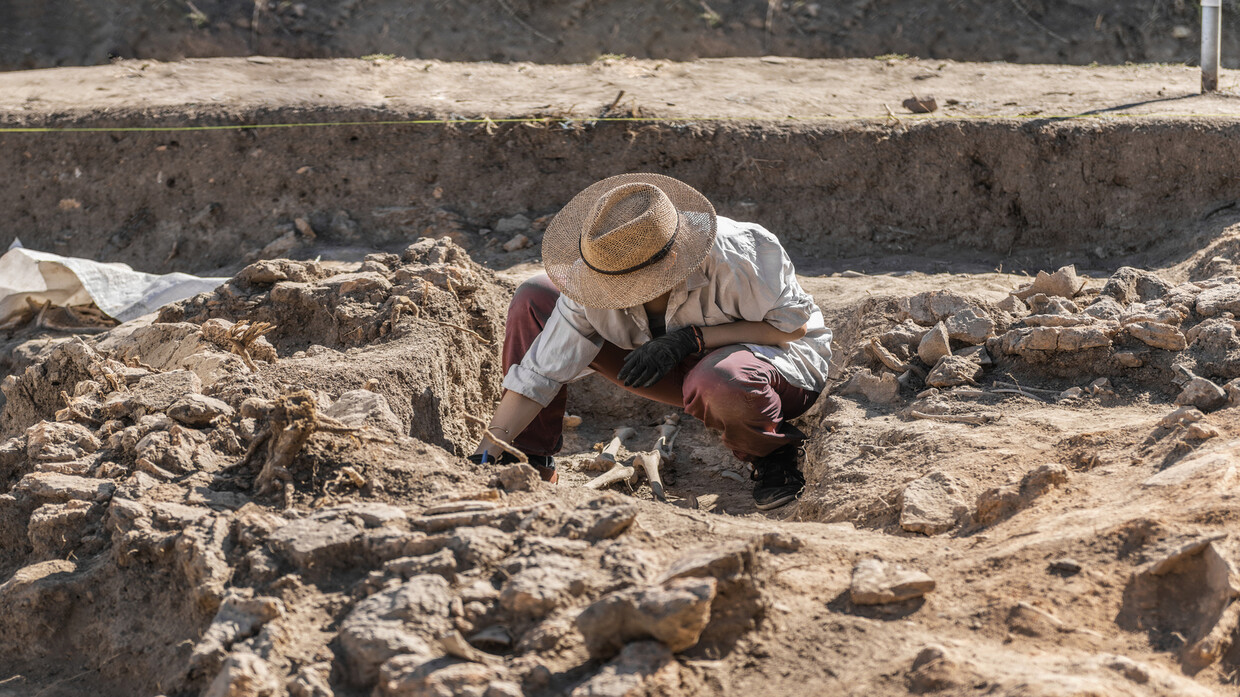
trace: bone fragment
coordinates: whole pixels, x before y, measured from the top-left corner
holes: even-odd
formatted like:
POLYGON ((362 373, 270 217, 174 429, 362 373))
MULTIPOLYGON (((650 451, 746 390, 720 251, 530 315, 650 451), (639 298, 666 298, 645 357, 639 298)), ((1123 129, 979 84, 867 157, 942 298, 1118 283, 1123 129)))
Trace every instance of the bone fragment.
POLYGON ((880 361, 889 369, 899 374, 908 370, 909 366, 898 358, 879 343, 878 338, 871 338, 868 348, 872 355, 880 361))
POLYGON ((638 471, 632 466, 615 466, 598 477, 585 484, 585 488, 599 490, 621 481, 626 481, 631 485, 636 483, 638 471))
POLYGON ((630 427, 622 427, 615 429, 612 439, 594 459, 585 465, 586 470, 609 470, 616 465, 616 458, 623 441, 636 434, 636 430, 630 427))
POLYGON ((912 418, 930 420, 977 425, 983 425, 994 421, 998 419, 998 415, 992 414, 930 414, 921 412, 914 410, 910 410, 909 414, 912 418))
POLYGON ((661 457, 663 462, 669 463, 674 461, 676 455, 671 451, 679 431, 679 415, 670 415, 665 417, 663 425, 659 426, 659 432, 660 434, 655 447, 656 451, 661 457))
POLYGON ((640 463, 645 472, 650 484, 653 495, 659 501, 666 502, 666 497, 663 485, 659 471, 659 467, 662 457, 659 451, 639 453, 634 460, 640 463))

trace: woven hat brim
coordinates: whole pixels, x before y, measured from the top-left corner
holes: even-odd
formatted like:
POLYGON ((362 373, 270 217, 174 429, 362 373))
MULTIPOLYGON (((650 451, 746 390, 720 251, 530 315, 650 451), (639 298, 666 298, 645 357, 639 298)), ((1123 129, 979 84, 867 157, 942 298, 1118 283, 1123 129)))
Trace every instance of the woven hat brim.
POLYGON ((705 196, 687 184, 667 176, 649 173, 615 175, 595 183, 575 196, 553 219, 544 233, 542 249, 545 270, 553 284, 565 295, 586 307, 601 309, 616 309, 636 306, 657 298, 685 280, 703 261, 713 245, 717 227, 715 210, 705 196), (679 221, 675 240, 667 255, 655 263, 630 273, 619 275, 603 274, 590 269, 581 258, 579 244, 582 231, 595 204, 607 191, 627 183, 646 183, 659 187, 677 209, 679 221))

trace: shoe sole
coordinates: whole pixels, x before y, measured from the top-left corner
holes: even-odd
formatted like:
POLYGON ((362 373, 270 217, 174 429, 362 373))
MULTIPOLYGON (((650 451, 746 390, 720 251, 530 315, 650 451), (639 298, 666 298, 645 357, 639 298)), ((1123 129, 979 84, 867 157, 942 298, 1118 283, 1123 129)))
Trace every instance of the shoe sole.
POLYGON ((781 507, 797 499, 800 494, 789 494, 785 496, 766 503, 761 503, 755 502, 756 509, 765 511, 781 507))

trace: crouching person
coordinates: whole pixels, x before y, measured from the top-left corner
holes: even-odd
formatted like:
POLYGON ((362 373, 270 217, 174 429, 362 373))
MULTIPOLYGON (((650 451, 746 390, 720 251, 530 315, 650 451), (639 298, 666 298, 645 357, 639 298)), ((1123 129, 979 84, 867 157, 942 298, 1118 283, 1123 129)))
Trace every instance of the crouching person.
POLYGON ((721 218, 703 195, 677 179, 655 174, 630 174, 607 178, 582 191, 555 217, 545 232, 542 248, 545 272, 520 285, 510 306, 503 350, 504 394, 473 457, 476 462, 510 461, 492 437, 511 443, 527 455, 546 481, 557 481, 553 457, 561 447, 566 384, 593 371, 634 394, 682 409, 721 434, 723 444, 754 467, 755 506, 766 511, 798 498, 805 482, 799 465, 804 434, 787 422, 809 409, 825 386, 832 335, 812 298, 798 284, 791 261, 777 239, 762 227, 721 218))

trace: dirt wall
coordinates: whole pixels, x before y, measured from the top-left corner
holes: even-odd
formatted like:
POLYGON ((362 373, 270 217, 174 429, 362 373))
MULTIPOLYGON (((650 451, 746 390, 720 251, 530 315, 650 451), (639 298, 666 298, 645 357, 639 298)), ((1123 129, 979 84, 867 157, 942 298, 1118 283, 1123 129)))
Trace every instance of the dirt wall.
MULTIPOLYGON (((1194 62, 1198 54, 1200 22, 1197 3, 1148 0, 1118 3, 1099 0, 990 2, 986 0, 848 0, 844 2, 733 0, 646 2, 642 0, 498 0, 478 3, 459 0, 330 0, 325 2, 200 0, 190 3, 159 0, 83 2, 79 0, 13 0, 0 4, 0 70, 102 64, 114 57, 174 60, 181 58, 261 54, 292 57, 353 57, 380 53, 458 61, 589 62, 606 53, 683 61, 701 57, 776 55, 811 57, 866 57, 892 53, 959 60, 1052 63, 1194 62)), ((1232 2, 1226 2, 1223 49, 1224 65, 1234 66, 1240 54, 1240 24, 1232 2)))
MULTIPOLYGON (((1026 121, 729 125, 717 124, 634 125, 607 123, 573 129, 502 125, 491 130, 470 126, 349 126, 309 129, 237 130, 171 133, 0 134, 0 166, 22 185, 0 189, 0 206, 9 213, 0 225, 0 246, 19 236, 29 247, 127 263, 148 271, 205 271, 236 264, 294 230, 297 217, 309 221, 319 243, 378 247, 402 245, 423 234, 454 234, 463 245, 482 244, 476 233, 517 212, 533 218, 553 212, 586 184, 620 171, 655 171, 682 178, 706 192, 724 215, 761 222, 781 236, 795 255, 804 258, 907 253, 950 256, 960 249, 1004 256, 1018 250, 1069 252, 1100 259, 1142 251, 1240 198, 1234 163, 1240 155, 1240 123, 1229 120, 1045 120, 1026 121)), ((315 113, 315 121, 409 118, 407 114, 315 113)), ((111 115, 76 125, 117 125, 137 122, 137 118, 111 115)), ((267 122, 300 118, 292 111, 252 116, 267 122)), ((160 124, 177 123, 176 114, 164 114, 160 124)))

